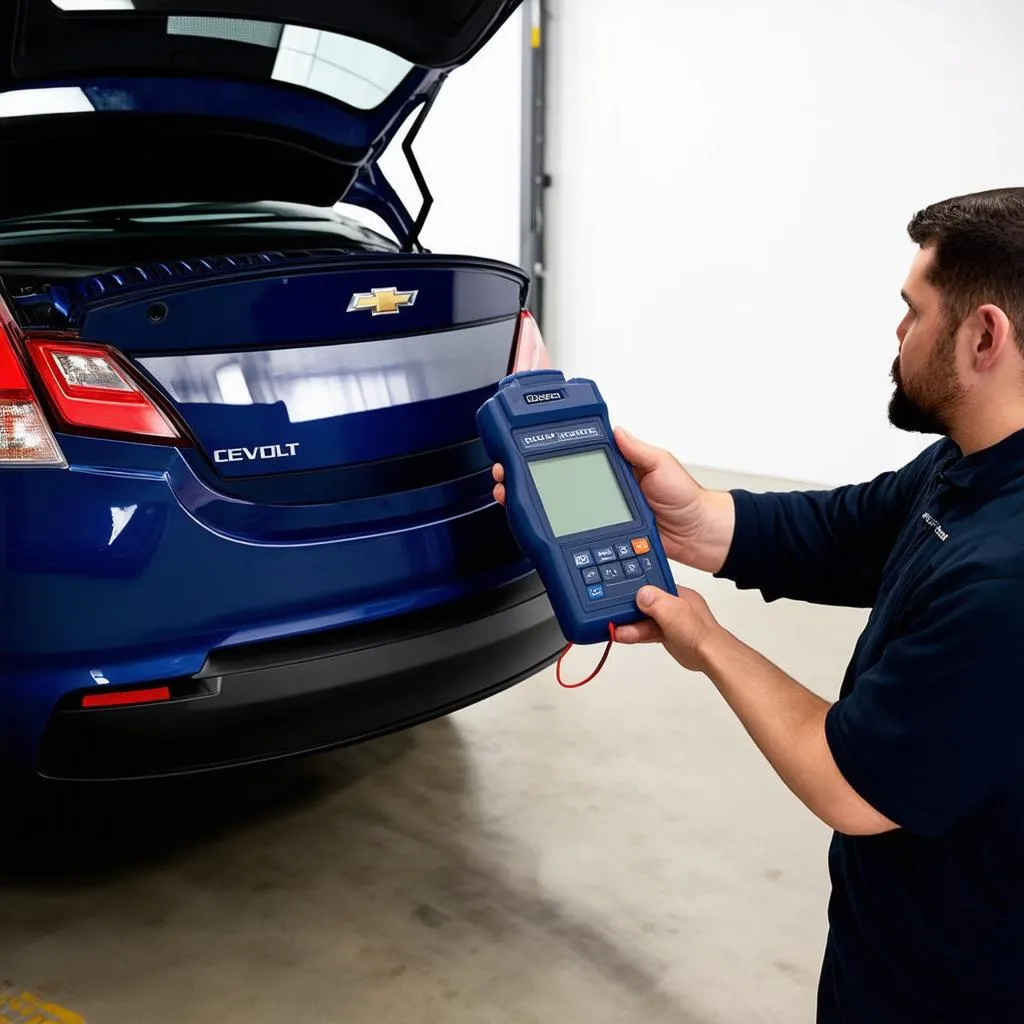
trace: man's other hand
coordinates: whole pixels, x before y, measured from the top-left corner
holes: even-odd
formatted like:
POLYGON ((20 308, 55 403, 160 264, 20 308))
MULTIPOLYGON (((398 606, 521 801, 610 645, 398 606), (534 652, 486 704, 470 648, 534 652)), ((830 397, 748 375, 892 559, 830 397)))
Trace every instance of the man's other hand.
POLYGON ((652 586, 645 586, 637 593, 637 606, 649 618, 639 623, 620 626, 616 631, 616 640, 622 644, 661 643, 679 664, 691 671, 704 671, 703 651, 707 642, 721 629, 703 598, 695 591, 679 586, 675 596, 652 586))

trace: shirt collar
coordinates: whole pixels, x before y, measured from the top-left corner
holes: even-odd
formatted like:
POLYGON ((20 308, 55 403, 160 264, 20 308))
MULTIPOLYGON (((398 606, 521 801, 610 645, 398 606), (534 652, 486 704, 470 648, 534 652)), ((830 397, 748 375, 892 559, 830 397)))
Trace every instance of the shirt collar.
POLYGON ((950 441, 951 452, 943 469, 943 476, 951 485, 975 491, 995 492, 1012 480, 1019 479, 1024 486, 1024 429, 1021 429, 993 445, 965 456, 961 455, 959 448, 950 441))

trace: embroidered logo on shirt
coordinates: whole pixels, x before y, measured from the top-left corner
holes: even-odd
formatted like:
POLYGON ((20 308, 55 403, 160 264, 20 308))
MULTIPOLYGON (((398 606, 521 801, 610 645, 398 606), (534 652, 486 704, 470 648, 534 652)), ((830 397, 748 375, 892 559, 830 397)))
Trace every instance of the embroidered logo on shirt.
POLYGON ((949 535, 942 527, 940 523, 932 516, 926 512, 922 514, 922 518, 928 525, 932 527, 937 537, 942 541, 947 540, 949 535))

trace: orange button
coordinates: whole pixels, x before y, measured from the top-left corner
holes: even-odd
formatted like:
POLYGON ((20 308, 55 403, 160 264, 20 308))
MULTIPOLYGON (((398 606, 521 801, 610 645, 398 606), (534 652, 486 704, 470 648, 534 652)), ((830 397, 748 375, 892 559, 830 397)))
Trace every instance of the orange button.
POLYGON ((631 541, 633 552, 637 555, 644 555, 650 552, 650 544, 647 538, 636 538, 631 541))

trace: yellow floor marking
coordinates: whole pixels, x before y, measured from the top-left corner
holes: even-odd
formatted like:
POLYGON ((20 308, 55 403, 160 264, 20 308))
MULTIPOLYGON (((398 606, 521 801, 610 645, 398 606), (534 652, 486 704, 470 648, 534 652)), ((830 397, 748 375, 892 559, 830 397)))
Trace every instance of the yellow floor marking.
POLYGON ((0 982, 0 1021, 4 1024, 87 1024, 83 1018, 52 1003, 47 1002, 32 993, 5 986, 0 982))

